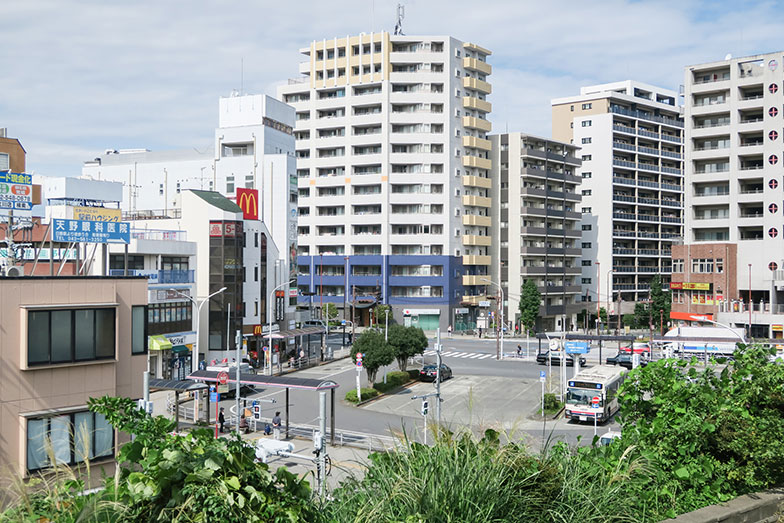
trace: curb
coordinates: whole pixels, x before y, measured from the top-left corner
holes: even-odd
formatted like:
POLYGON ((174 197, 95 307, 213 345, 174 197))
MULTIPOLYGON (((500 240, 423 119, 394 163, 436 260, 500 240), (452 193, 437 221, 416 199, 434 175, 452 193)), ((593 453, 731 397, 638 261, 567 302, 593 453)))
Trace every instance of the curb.
POLYGON ((420 380, 412 380, 408 382, 403 384, 402 384, 395 388, 383 393, 378 393, 380 394, 374 397, 355 404, 347 401, 344 399, 345 402, 352 406, 359 407, 373 402, 398 391, 414 383, 418 383, 420 380))

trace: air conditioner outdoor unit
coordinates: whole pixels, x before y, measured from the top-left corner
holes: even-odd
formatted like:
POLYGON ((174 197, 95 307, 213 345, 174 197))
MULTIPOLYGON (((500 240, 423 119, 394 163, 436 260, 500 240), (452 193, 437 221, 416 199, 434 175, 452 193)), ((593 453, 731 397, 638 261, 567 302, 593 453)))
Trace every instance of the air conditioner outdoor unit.
POLYGON ((19 266, 7 266, 4 272, 6 277, 17 277, 24 276, 24 271, 23 267, 19 266))

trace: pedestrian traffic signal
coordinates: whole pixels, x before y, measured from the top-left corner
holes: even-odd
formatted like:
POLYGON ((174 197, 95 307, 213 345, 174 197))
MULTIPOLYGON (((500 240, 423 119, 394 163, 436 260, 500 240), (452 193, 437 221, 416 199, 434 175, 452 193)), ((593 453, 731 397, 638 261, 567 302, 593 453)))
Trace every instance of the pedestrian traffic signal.
POLYGON ((260 420, 261 416, 261 409, 260 405, 253 405, 253 415, 254 419, 259 420, 260 420))
POLYGON ((423 400, 421 408, 421 413, 423 416, 427 416, 429 404, 427 400, 423 400))

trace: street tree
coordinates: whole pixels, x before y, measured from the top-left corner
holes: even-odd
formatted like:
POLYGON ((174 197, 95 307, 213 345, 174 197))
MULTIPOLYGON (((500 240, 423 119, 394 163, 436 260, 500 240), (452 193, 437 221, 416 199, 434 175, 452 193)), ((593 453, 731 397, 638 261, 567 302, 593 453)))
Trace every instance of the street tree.
POLYGON ((642 302, 635 303, 633 317, 634 315, 634 328, 641 329, 647 329, 649 325, 649 321, 651 316, 649 304, 642 302))
POLYGON ((601 306, 599 313, 601 322, 605 327, 606 329, 608 326, 608 314, 606 308, 602 307, 601 306))
POLYGON ((356 363, 356 354, 361 352, 363 355, 363 366, 367 372, 368 381, 374 384, 377 372, 380 368, 393 362, 395 358, 395 352, 391 345, 385 341, 383 332, 376 329, 370 329, 364 331, 353 344, 351 351, 352 360, 356 363))
POLYGON ((379 326, 385 325, 387 313, 388 310, 389 323, 392 324, 393 322, 393 312, 391 306, 387 305, 379 304, 374 308, 375 312, 374 312, 376 320, 379 326))
POLYGON ((523 324, 523 330, 530 334, 534 332, 536 320, 539 315, 539 311, 541 303, 541 295, 537 288, 536 283, 531 279, 526 280, 521 289, 521 297, 519 305, 520 317, 523 324))
POLYGON ((671 308, 671 293, 663 290, 660 276, 657 274, 652 279, 650 285, 650 292, 651 320, 653 324, 662 323, 662 329, 665 320, 669 320, 671 308))
POLYGON ((394 350, 394 356, 398 363, 400 371, 406 372, 408 359, 416 355, 423 353, 428 346, 428 339, 421 328, 412 326, 407 327, 397 324, 390 325, 388 334, 389 344, 394 350))
POLYGON ((322 315, 325 322, 330 322, 336 320, 338 316, 337 306, 332 303, 326 303, 323 307, 322 315))

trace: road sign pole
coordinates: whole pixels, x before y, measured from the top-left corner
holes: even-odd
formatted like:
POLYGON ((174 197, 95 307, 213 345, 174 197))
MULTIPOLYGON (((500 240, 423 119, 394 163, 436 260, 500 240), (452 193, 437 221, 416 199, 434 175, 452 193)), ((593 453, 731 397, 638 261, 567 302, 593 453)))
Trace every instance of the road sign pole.
POLYGON ((592 404, 594 408, 594 435, 596 438, 597 434, 597 423, 598 413, 596 409, 597 407, 598 409, 601 399, 599 396, 594 396, 592 399, 592 404))
POLYGON ((542 449, 544 449, 546 433, 546 418, 544 410, 545 385, 545 380, 541 380, 542 389, 541 402, 541 408, 543 423, 542 445, 542 449))
POLYGON ((216 390, 215 403, 215 436, 216 440, 218 438, 219 420, 218 421, 219 415, 219 395, 217 392, 217 385, 216 383, 215 392, 216 390))
POLYGON ((437 358, 436 383, 436 405, 437 427, 437 431, 440 427, 441 415, 441 397, 440 393, 441 375, 441 361, 442 363, 441 355, 440 328, 438 328, 436 335, 436 354, 437 358))

